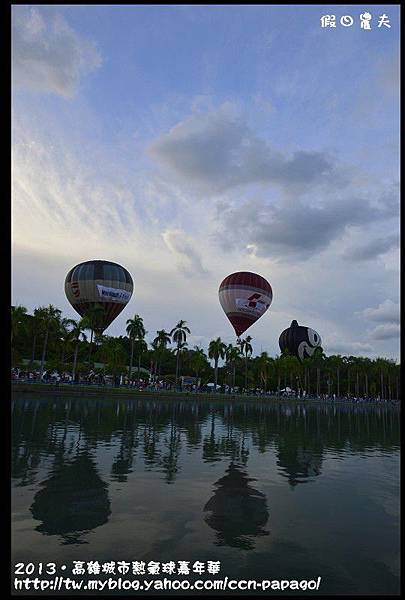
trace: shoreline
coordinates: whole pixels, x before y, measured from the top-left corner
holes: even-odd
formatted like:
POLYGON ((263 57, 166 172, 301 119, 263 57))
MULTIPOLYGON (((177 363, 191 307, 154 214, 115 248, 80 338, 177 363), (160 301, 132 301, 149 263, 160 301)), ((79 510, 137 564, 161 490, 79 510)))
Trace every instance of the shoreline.
POLYGON ((213 401, 244 401, 267 402, 285 404, 290 403, 304 405, 313 405, 328 406, 343 405, 400 408, 400 402, 387 401, 383 402, 374 401, 366 402, 354 402, 346 399, 332 400, 325 400, 314 398, 304 398, 269 396, 260 396, 237 394, 219 394, 204 392, 181 392, 165 390, 158 391, 150 390, 131 390, 124 388, 106 388, 102 386, 90 386, 63 384, 57 386, 53 384, 29 384, 12 382, 11 388, 12 394, 19 393, 31 393, 50 394, 58 396, 69 396, 103 398, 142 399, 163 399, 168 400, 193 399, 213 401))

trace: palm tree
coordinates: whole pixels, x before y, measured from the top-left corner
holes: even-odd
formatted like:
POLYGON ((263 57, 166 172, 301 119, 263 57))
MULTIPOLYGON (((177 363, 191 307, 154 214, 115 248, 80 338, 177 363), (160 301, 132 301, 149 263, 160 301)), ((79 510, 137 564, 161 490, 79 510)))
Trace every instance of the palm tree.
POLYGON ((217 388, 218 374, 218 364, 219 358, 223 359, 225 355, 226 348, 226 344, 218 337, 216 340, 212 340, 209 344, 208 353, 209 358, 214 360, 215 378, 215 392, 217 388))
POLYGON ((100 304, 95 304, 88 310, 82 321, 85 325, 85 329, 91 330, 90 346, 89 350, 88 363, 88 367, 90 370, 90 365, 92 350, 93 337, 96 332, 101 334, 103 325, 104 315, 104 307, 100 304))
POLYGON ((314 365, 315 365, 317 374, 317 382, 316 393, 318 397, 321 393, 321 368, 323 365, 326 357, 321 347, 315 348, 315 350, 311 358, 314 365))
POLYGON ((107 363, 106 368, 114 377, 118 377, 125 370, 126 356, 126 352, 120 341, 115 338, 111 337, 112 338, 105 337, 103 347, 103 356, 107 363))
POLYGON ((75 339, 72 334, 72 329, 69 329, 69 326, 73 328, 76 324, 76 320, 66 318, 62 318, 60 322, 60 329, 59 333, 62 344, 61 363, 64 364, 65 355, 67 346, 75 339))
POLYGON ((340 355, 336 355, 330 358, 334 359, 332 360, 334 368, 336 372, 337 380, 336 394, 339 399, 340 395, 340 371, 343 364, 343 357, 340 355))
POLYGON ((30 320, 30 335, 32 335, 33 341, 31 356, 31 363, 33 364, 35 359, 36 351, 36 345, 38 336, 42 330, 42 321, 38 313, 38 309, 34 309, 33 317, 30 320))
POLYGON ((81 337, 83 341, 87 341, 87 337, 84 331, 86 328, 86 323, 83 318, 78 321, 71 321, 74 323, 73 327, 71 331, 72 338, 75 342, 74 360, 73 364, 72 377, 72 381, 75 381, 78 351, 80 339, 81 337))
POLYGON ((283 356, 276 356, 273 362, 274 368, 275 368, 275 372, 277 375, 277 396, 281 395, 280 394, 281 382, 281 376, 283 368, 283 356))
POLYGON ((177 342, 177 345, 175 349, 174 347, 173 353, 176 357, 176 383, 177 381, 179 371, 180 357, 181 353, 185 350, 187 346, 187 342, 177 342))
POLYGON ((158 378, 160 375, 161 359, 164 351, 167 347, 167 345, 171 343, 171 338, 169 333, 163 329, 157 331, 157 337, 153 340, 152 345, 156 353, 157 361, 158 365, 157 372, 158 378))
POLYGON ((229 344, 226 348, 225 354, 227 362, 228 362, 232 370, 232 387, 235 388, 236 365, 237 360, 241 357, 241 350, 236 346, 229 344))
MULTIPOLYGON (((129 376, 131 382, 132 380, 132 369, 133 363, 134 345, 135 341, 143 340, 146 334, 145 328, 143 323, 143 319, 137 314, 135 314, 133 319, 128 319, 126 322, 127 326, 126 331, 131 343, 131 350, 130 359, 129 376)), ((139 377, 139 366, 138 368, 138 379, 139 377)))
POLYGON ((41 321, 45 331, 45 335, 42 354, 41 361, 39 380, 41 381, 44 369, 47 345, 48 343, 49 333, 52 328, 56 328, 60 321, 61 311, 51 304, 47 307, 39 307, 36 312, 38 317, 41 321))
POLYGON ((145 353, 148 349, 147 342, 143 339, 138 339, 136 340, 135 341, 135 346, 136 352, 138 356, 138 381, 140 378, 141 358, 143 353, 145 353))
POLYGON ((11 344, 13 344, 13 341, 16 336, 21 328, 20 326, 24 324, 24 317, 27 313, 27 308, 21 305, 15 306, 17 307, 11 306, 11 344))
POLYGON ((193 350, 190 362, 192 368, 195 374, 197 381, 201 369, 203 369, 206 364, 207 357, 203 349, 196 345, 193 350))
POLYGON ((267 352, 262 352, 257 360, 257 366, 258 368, 260 385, 264 385, 264 391, 267 392, 268 371, 270 364, 270 358, 267 352))
POLYGON ((252 339, 252 337, 248 335, 245 339, 242 339, 240 344, 241 346, 241 352, 246 355, 245 356, 245 389, 247 392, 247 371, 248 357, 252 355, 253 350, 252 346, 250 343, 252 339))
POLYGON ((180 352, 179 351, 180 345, 186 343, 187 333, 190 334, 190 329, 186 325, 186 321, 180 320, 175 327, 171 330, 170 335, 175 343, 177 344, 177 348, 176 371, 176 385, 178 381, 179 361, 180 352))
POLYGON ((343 360, 343 361, 346 366, 347 386, 347 395, 350 396, 351 390, 350 386, 351 382, 351 378, 350 377, 356 361, 356 357, 355 357, 351 355, 347 357, 345 356, 343 360))

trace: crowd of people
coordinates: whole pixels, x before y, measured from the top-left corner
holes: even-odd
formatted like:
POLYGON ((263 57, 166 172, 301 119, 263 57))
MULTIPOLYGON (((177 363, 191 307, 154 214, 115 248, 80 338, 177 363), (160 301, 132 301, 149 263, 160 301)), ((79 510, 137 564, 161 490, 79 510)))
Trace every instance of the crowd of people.
MULTIPOLYGON (((62 372, 45 370, 40 378, 40 370, 24 370, 14 367, 11 371, 11 380, 17 383, 43 383, 57 386, 63 384, 96 385, 129 388, 138 391, 172 391, 193 393, 214 392, 215 384, 198 385, 183 385, 165 381, 138 379, 131 380, 126 376, 112 376, 91 370, 86 374, 80 374, 73 379, 72 373, 66 371, 62 372)), ((287 399, 294 399, 304 401, 316 400, 328 403, 340 402, 344 401, 354 403, 398 403, 400 400, 383 398, 379 395, 373 396, 356 396, 352 394, 347 394, 338 397, 335 393, 331 394, 309 394, 302 390, 287 389, 266 391, 259 389, 232 388, 227 385, 218 385, 216 392, 227 395, 238 394, 253 396, 280 397, 287 399)))

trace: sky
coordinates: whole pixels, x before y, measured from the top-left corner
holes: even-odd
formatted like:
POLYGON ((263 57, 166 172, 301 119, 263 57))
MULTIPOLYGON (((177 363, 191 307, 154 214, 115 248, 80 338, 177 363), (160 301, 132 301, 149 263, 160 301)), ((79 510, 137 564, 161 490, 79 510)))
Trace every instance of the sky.
POLYGON ((122 264, 134 278, 134 293, 130 302, 105 333, 124 336, 126 321, 136 313, 143 317, 149 342, 160 328, 170 331, 181 318, 190 326, 189 347, 206 345, 218 336, 227 343, 235 343, 235 335, 218 301, 218 286, 229 273, 249 270, 265 277, 274 289, 271 308, 248 330, 255 353, 278 354, 278 336, 294 320, 319 332, 325 353, 399 359, 399 5, 250 5, 53 5, 12 6, 12 303, 29 309, 54 303, 69 319, 78 317, 64 295, 64 277, 77 262, 101 258, 122 264), (334 14, 336 27, 322 27, 321 16, 334 14), (360 14, 371 14, 370 29, 360 28, 360 14))

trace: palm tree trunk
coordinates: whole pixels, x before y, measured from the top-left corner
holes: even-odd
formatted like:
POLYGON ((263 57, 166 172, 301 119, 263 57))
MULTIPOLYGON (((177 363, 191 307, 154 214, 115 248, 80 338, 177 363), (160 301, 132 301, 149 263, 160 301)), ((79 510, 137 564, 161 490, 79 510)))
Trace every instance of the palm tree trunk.
POLYGON ((337 396, 340 397, 340 375, 339 368, 337 368, 337 396))
POLYGON ((367 398, 368 396, 368 375, 369 374, 365 373, 365 394, 367 398))
POLYGON ((90 371, 90 362, 92 350, 93 332, 93 328, 91 331, 90 345, 88 361, 88 367, 90 371))
POLYGON ((215 384, 215 393, 217 388, 218 372, 218 358, 215 358, 215 378, 214 376, 215 384))
POLYGON ((180 353, 179 354, 179 350, 177 347, 176 367, 176 386, 178 382, 179 361, 179 357, 180 353))
POLYGON ((131 351, 130 356, 129 375, 129 382, 132 382, 132 371, 133 363, 134 345, 134 341, 132 337, 131 338, 131 351))
POLYGON ((33 341, 32 356, 31 363, 32 361, 32 364, 35 359, 36 342, 36 339, 37 337, 35 333, 33 341))
POLYGON ((245 363, 245 393, 247 390, 247 356, 246 354, 245 363))
POLYGON ((42 355, 41 360, 40 375, 39 380, 41 381, 43 373, 45 360, 47 344, 48 340, 49 330, 49 325, 46 330, 45 338, 44 343, 42 355))
POLYGON ((381 399, 383 399, 384 395, 384 386, 383 377, 383 373, 384 372, 380 371, 380 375, 381 389, 381 399))
POLYGON ((72 376, 72 380, 74 383, 75 379, 76 370, 77 360, 78 348, 79 344, 79 340, 78 339, 75 348, 74 359, 72 376))
POLYGON ((141 353, 139 353, 138 358, 138 382, 140 378, 140 367, 141 357, 141 353))
POLYGON ((356 373, 356 397, 359 397, 359 374, 357 370, 356 373))
POLYGON ((320 395, 320 369, 321 368, 317 367, 317 395, 320 395))

